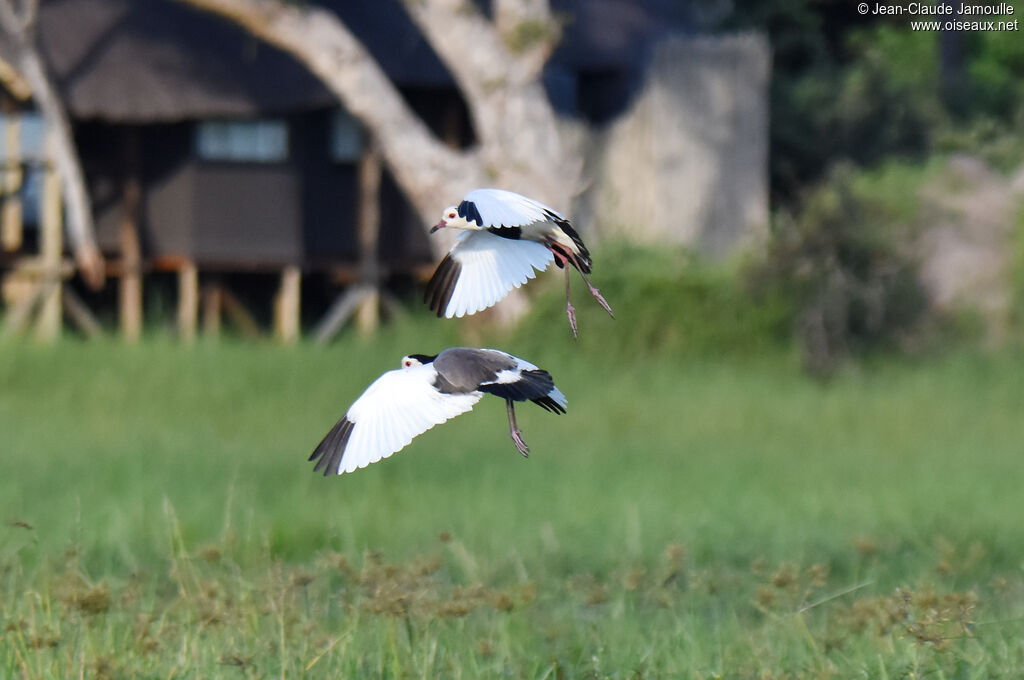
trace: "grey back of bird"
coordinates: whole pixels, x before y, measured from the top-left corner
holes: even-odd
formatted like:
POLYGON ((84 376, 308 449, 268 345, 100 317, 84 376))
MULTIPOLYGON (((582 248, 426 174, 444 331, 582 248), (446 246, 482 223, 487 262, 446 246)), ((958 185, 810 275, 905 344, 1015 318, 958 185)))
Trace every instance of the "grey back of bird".
POLYGON ((448 393, 469 392, 479 389, 481 384, 496 380, 500 371, 514 369, 517 364, 512 358, 501 352, 491 350, 461 347, 444 349, 434 360, 434 367, 438 374, 440 392, 448 393))

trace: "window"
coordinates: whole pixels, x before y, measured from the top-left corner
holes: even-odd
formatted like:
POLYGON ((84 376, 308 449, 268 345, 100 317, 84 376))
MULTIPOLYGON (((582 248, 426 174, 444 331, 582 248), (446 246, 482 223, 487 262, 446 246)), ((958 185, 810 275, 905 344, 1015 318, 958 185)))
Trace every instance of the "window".
POLYGON ((269 163, 286 161, 288 156, 288 140, 287 127, 284 121, 271 119, 255 120, 203 121, 197 126, 197 153, 203 160, 269 163))
POLYGON ((332 114, 330 128, 330 156, 333 161, 343 163, 354 163, 361 157, 363 143, 361 127, 354 117, 343 109, 338 109, 332 114))
POLYGON ((10 194, 20 198, 22 209, 21 217, 24 228, 31 229, 39 224, 39 209, 46 158, 45 147, 46 124, 41 114, 34 111, 0 113, 0 179, 0 194, 4 197, 10 194), (16 150, 8 143, 15 134, 16 150))
POLYGON ((10 126, 18 124, 18 143, 19 149, 15 159, 19 160, 40 161, 45 158, 44 147, 45 123, 41 114, 34 111, 19 113, 0 113, 0 121, 3 132, 0 136, 0 160, 6 161, 10 159, 7 145, 10 126))

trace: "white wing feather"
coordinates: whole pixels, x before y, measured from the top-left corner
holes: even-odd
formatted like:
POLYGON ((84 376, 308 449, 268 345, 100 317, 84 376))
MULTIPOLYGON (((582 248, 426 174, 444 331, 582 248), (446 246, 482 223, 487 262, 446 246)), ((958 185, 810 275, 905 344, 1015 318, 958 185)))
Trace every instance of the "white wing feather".
POLYGON ((387 457, 407 446, 416 437, 434 426, 470 410, 484 394, 478 391, 462 394, 442 394, 432 386, 437 372, 429 365, 395 370, 384 373, 350 407, 345 417, 354 424, 337 474, 351 472, 387 457))
POLYGON ((462 234, 450 252, 451 257, 459 263, 461 270, 445 312, 446 318, 459 317, 476 313, 493 305, 504 297, 514 288, 519 287, 536 276, 536 272, 545 270, 553 260, 553 254, 543 245, 534 241, 506 239, 486 231, 470 231, 462 234))
POLYGON ((466 195, 465 200, 471 202, 476 206, 485 227, 522 227, 537 222, 549 221, 548 211, 561 219, 565 219, 560 213, 537 201, 513 192, 499 189, 487 188, 472 191, 466 195))

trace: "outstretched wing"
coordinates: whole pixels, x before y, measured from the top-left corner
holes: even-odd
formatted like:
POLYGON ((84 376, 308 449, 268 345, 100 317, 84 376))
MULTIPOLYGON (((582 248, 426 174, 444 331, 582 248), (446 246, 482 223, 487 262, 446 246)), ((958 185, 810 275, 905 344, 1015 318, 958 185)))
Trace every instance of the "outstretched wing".
POLYGON ((461 234, 455 245, 438 266, 426 288, 425 301, 438 316, 449 318, 470 315, 492 306, 507 295, 514 288, 520 286, 548 267, 553 259, 552 253, 543 245, 534 241, 507 239, 485 231, 472 231, 461 234))
POLYGON ((540 202, 517 193, 500 189, 487 188, 471 191, 459 207, 460 214, 468 220, 474 220, 483 228, 503 228, 524 227, 533 223, 549 221, 565 221, 564 216, 540 202))
POLYGON ((352 405, 346 414, 332 429, 315 449, 309 460, 317 460, 315 471, 323 470, 325 475, 351 472, 389 456, 405 447, 418 435, 439 424, 470 410, 483 395, 478 391, 456 394, 441 394, 433 385, 437 372, 428 364, 421 366, 389 371, 376 380, 352 405))

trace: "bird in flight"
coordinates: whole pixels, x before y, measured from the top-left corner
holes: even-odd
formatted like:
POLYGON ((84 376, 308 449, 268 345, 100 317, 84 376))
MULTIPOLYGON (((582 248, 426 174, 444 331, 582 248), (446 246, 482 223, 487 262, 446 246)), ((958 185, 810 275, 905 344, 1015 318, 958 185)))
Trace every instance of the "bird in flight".
POLYGON ((573 336, 578 337, 575 309, 570 299, 570 265, 579 272, 593 297, 614 318, 612 310, 597 288, 592 285, 587 276, 593 268, 589 252, 579 236, 565 217, 542 203, 513 192, 497 189, 478 189, 469 193, 459 205, 446 208, 440 221, 430 229, 431 234, 444 227, 464 230, 454 245, 439 264, 426 287, 425 301, 438 316, 449 318, 470 315, 494 305, 511 291, 535 277, 535 270, 544 271, 552 261, 565 272, 567 313, 573 336))
POLYGON ((517 424, 513 402, 529 400, 556 414, 566 413, 567 401, 548 372, 524 360, 498 350, 456 347, 446 349, 436 355, 411 354, 402 358, 401 368, 386 372, 368 387, 318 445, 308 460, 317 461, 313 471, 323 470, 324 476, 351 472, 387 457, 407 446, 413 438, 433 427, 470 410, 487 392, 505 400, 511 437, 518 451, 525 457, 529 451, 517 424))

